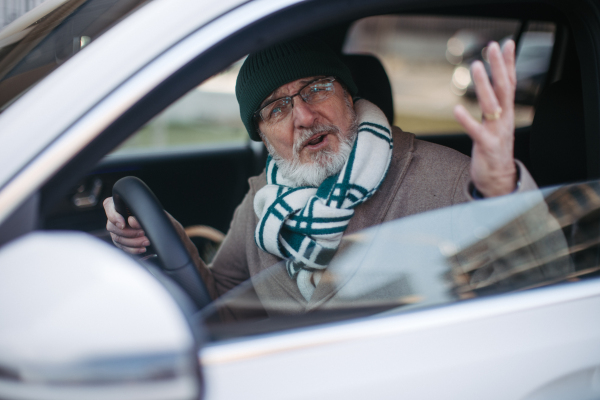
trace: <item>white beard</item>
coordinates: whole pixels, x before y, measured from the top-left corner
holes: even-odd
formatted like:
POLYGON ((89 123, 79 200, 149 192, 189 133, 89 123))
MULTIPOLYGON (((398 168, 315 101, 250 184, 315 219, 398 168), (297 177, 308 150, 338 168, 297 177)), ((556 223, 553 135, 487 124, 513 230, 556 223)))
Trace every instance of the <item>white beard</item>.
POLYGON ((290 181, 294 187, 309 186, 318 187, 328 177, 336 174, 341 171, 347 160, 352 149, 358 130, 358 124, 356 115, 350 105, 352 112, 351 116, 353 120, 348 132, 344 135, 336 125, 315 124, 312 128, 304 129, 294 143, 293 150, 293 156, 291 160, 287 160, 280 156, 264 136, 263 137, 268 150, 276 164, 281 174, 290 181), (300 162, 299 154, 302 144, 309 138, 316 134, 324 131, 336 136, 339 141, 339 148, 337 152, 329 150, 324 150, 311 154, 311 161, 307 163, 300 162))

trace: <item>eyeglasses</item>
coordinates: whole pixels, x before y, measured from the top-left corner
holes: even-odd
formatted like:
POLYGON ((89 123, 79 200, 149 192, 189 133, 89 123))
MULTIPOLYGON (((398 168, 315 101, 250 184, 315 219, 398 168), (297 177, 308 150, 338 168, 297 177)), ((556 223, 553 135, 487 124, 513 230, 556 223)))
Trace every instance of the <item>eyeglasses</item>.
POLYGON ((269 126, 274 125, 284 120, 291 112, 293 108, 293 97, 300 96, 303 101, 308 104, 315 104, 323 101, 335 94, 334 77, 327 77, 315 80, 302 87, 296 94, 280 98, 273 101, 261 108, 253 114, 255 120, 259 118, 269 126))

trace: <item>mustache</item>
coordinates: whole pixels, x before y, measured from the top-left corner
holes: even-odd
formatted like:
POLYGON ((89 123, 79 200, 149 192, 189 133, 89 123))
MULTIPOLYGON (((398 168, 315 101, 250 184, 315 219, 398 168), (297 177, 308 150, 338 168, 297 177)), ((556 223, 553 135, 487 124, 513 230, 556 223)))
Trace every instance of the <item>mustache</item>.
POLYGON ((315 135, 322 133, 330 133, 335 135, 341 138, 341 131, 339 127, 335 125, 331 124, 327 124, 316 123, 312 127, 303 129, 300 132, 293 145, 293 152, 296 156, 301 151, 307 141, 315 135))

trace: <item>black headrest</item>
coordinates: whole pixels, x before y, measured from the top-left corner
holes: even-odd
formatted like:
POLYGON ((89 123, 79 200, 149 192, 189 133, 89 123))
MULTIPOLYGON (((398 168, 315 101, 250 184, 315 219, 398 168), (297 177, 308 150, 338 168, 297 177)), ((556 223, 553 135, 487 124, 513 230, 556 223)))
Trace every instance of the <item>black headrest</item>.
POLYGON ((342 60, 346 63, 359 90, 358 96, 367 99, 376 105, 383 111, 391 125, 393 125, 394 117, 394 110, 392 92, 390 82, 383 66, 379 60, 374 55, 342 55, 342 60))
POLYGON ((531 172, 538 185, 543 186, 585 180, 587 176, 586 170, 584 116, 582 95, 580 82, 574 79, 554 82, 542 92, 538 101, 534 118, 531 128, 530 145, 531 172))

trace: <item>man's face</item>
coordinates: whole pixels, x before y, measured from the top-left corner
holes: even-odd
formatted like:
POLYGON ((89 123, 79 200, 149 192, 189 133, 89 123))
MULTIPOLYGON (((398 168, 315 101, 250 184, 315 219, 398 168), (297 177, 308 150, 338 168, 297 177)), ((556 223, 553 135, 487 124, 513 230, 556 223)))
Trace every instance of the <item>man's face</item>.
MULTIPOLYGON (((274 125, 268 125, 259 119, 259 128, 263 135, 263 140, 276 160, 292 163, 294 168, 326 168, 340 152, 347 152, 348 143, 353 141, 356 130, 356 120, 351 97, 343 88, 339 82, 334 81, 335 93, 330 97, 316 104, 307 104, 299 96, 293 97, 294 105, 292 112, 283 120, 274 125)), ((300 89, 318 77, 308 77, 291 82, 280 87, 264 100, 261 107, 276 99, 296 94, 300 89)), ((305 184, 315 184, 319 182, 299 182, 305 184)))

